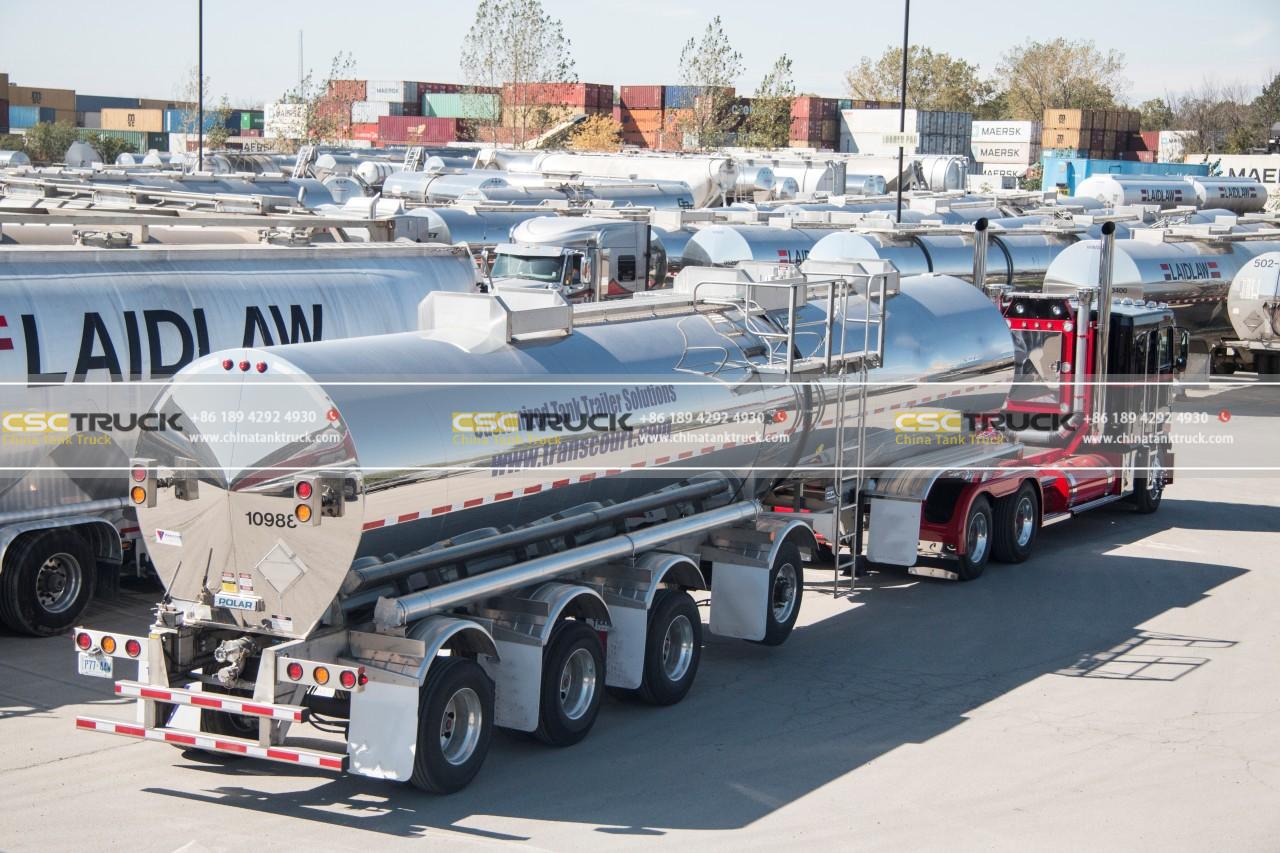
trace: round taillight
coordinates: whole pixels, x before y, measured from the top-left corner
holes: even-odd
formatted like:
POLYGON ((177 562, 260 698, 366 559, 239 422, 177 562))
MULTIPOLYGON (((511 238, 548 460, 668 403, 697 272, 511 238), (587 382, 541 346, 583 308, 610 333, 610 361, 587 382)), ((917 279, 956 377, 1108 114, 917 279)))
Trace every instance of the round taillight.
POLYGON ((343 688, 350 689, 355 688, 357 681, 357 677, 355 672, 350 670, 345 670, 340 673, 339 680, 343 688))
POLYGON ((260 373, 265 373, 267 369, 267 365, 266 362, 258 362, 255 366, 256 371, 260 373))
POLYGON ((313 672, 313 679, 317 684, 324 685, 328 683, 330 676, 328 669, 322 666, 317 666, 313 672))
POLYGON ((117 645, 114 637, 105 634, 100 641, 100 648, 107 654, 114 654, 117 645))
POLYGON ((239 361, 239 369, 243 372, 247 372, 250 367, 250 362, 246 360, 239 361))
POLYGON ((132 658, 136 658, 140 656, 142 650, 141 643, 135 639, 128 639, 125 644, 125 651, 128 656, 132 658))
POLYGON ((310 498, 313 492, 313 488, 311 483, 307 481, 299 481, 295 487, 295 494, 298 499, 305 500, 310 498))
POLYGON ((78 648, 86 651, 92 647, 92 638, 86 632, 81 632, 76 635, 75 641, 78 648))
POLYGON ((230 359, 224 359, 221 363, 224 370, 228 371, 232 369, 235 363, 230 359))
POLYGON ((299 522, 306 523, 310 521, 312 516, 312 511, 310 506, 306 504, 300 504, 295 507, 294 515, 299 522))
POLYGON ((136 504, 144 504, 147 498, 146 491, 142 486, 133 486, 130 492, 131 500, 136 504))
POLYGON ((365 672, 361 671, 359 674, 358 682, 362 687, 368 683, 369 679, 365 672))
POLYGON ((131 476, 134 481, 140 483, 145 481, 147 474, 146 468, 136 467, 131 470, 131 476))
POLYGON ((299 681, 303 678, 304 672, 303 666, 300 663, 292 662, 287 665, 286 672, 288 678, 294 681, 299 681))

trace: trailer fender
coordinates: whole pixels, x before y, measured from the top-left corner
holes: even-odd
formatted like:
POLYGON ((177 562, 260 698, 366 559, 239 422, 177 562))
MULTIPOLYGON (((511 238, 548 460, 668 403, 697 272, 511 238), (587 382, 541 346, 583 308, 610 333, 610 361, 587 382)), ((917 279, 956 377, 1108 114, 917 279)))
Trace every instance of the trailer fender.
POLYGON ((519 599, 538 616, 530 625, 528 613, 512 610, 507 624, 495 629, 494 636, 499 654, 497 658, 482 658, 478 661, 495 684, 495 723, 505 728, 531 732, 538 728, 543 664, 543 650, 549 641, 553 630, 562 618, 573 617, 583 620, 599 630, 607 630, 611 624, 610 611, 599 592, 587 586, 555 582, 541 584, 531 595, 519 599))
POLYGON ((362 690, 351 693, 350 723, 347 741, 350 772, 378 779, 408 781, 412 776, 419 729, 419 699, 431 665, 442 651, 474 657, 481 661, 496 658, 498 650, 490 631, 478 622, 445 615, 432 615, 413 624, 403 639, 378 635, 359 634, 351 646, 358 659, 368 664, 369 681, 362 690))
POLYGON ((693 559, 685 555, 663 552, 650 552, 635 560, 634 569, 643 570, 637 575, 627 575, 632 566, 617 566, 618 575, 611 579, 607 569, 601 578, 605 583, 606 602, 610 605, 611 626, 606 661, 606 685, 629 690, 639 688, 643 678, 645 654, 648 635, 648 617, 658 593, 662 588, 707 589, 707 584, 701 570, 693 559), (649 574, 643 581, 644 571, 649 574))
POLYGON ((77 533, 83 537, 98 559, 118 563, 122 560, 121 538, 116 526, 104 518, 87 515, 80 515, 45 519, 38 519, 10 524, 0 528, 0 572, 3 572, 3 560, 9 548, 18 537, 29 532, 59 528, 75 528, 77 533))
POLYGON ((768 563, 772 566, 782 546, 789 541, 794 542, 804 556, 813 559, 818 548, 816 536, 811 526, 802 520, 765 519, 757 523, 757 529, 772 533, 773 543, 768 555, 768 563))

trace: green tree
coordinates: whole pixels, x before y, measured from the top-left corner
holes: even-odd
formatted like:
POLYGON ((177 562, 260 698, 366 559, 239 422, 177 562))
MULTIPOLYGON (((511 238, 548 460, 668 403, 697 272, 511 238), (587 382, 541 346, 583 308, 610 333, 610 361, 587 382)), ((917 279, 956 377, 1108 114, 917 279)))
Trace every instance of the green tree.
POLYGON ((733 87, 743 71, 743 56, 734 49, 726 34, 720 17, 716 16, 707 26, 700 38, 690 38, 683 47, 679 61, 680 79, 683 85, 697 87, 702 90, 677 121, 678 130, 687 136, 692 147, 705 150, 721 145, 727 132, 732 130, 737 120, 734 110, 735 102, 733 87))
POLYGON ((121 153, 137 153, 137 148, 133 143, 127 140, 105 134, 87 134, 85 140, 101 155, 103 164, 114 164, 121 153))
POLYGON ((1142 130, 1153 131, 1172 128, 1175 118, 1173 109, 1166 100, 1159 98, 1153 98, 1139 104, 1137 108, 1140 114, 1140 126, 1142 130))
POLYGON ((68 122, 51 123, 41 122, 29 129, 25 135, 24 149, 33 163, 44 164, 62 162, 69 146, 79 138, 77 129, 68 122))
POLYGON ((753 147, 774 148, 784 148, 788 146, 791 118, 791 105, 796 93, 792 69, 792 61, 785 53, 777 59, 756 90, 751 105, 751 111, 745 122, 747 143, 753 147))
MULTIPOLYGON (((300 114, 298 123, 302 136, 296 139, 275 139, 277 149, 288 151, 296 150, 300 143, 319 144, 340 142, 350 136, 352 98, 348 89, 335 85, 335 81, 353 79, 357 66, 350 53, 339 52, 332 58, 328 75, 319 82, 314 70, 308 70, 298 85, 284 94, 278 103, 296 107, 300 114)), ((220 141, 225 142, 225 134, 220 141)))
POLYGON ((25 145, 25 140, 23 136, 18 134, 0 134, 0 151, 24 151, 25 145))
POLYGON ((996 84, 1005 92, 1011 118, 1039 120, 1048 108, 1104 109, 1116 106, 1126 85, 1123 75, 1125 64, 1124 54, 1116 50, 1102 51, 1090 40, 1071 41, 1060 37, 1046 42, 1029 41, 1006 52, 996 70, 996 84))
MULTIPOLYGON (((978 67, 944 52, 914 45, 908 50, 908 73, 906 107, 915 109, 975 112, 979 106, 994 95, 993 85, 980 77, 978 67)), ((876 60, 864 57, 856 67, 846 72, 846 82, 851 98, 862 100, 900 101, 902 53, 901 47, 890 47, 876 60)))
POLYGON ((460 59, 461 74, 472 91, 499 90, 504 92, 501 115, 477 121, 478 136, 489 135, 489 141, 497 141, 499 123, 512 129, 513 142, 520 144, 567 117, 567 110, 558 104, 528 103, 527 88, 531 83, 575 83, 577 78, 570 40, 565 36, 562 22, 548 14, 539 0, 481 0, 471 27, 464 38, 460 59))

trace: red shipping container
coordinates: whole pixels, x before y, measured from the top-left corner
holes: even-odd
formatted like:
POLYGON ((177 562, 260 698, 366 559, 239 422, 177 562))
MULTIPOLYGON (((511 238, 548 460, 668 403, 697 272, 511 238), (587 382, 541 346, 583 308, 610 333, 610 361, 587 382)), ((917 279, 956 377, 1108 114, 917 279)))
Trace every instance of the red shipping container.
POLYGON ((816 119, 826 119, 835 118, 837 102, 833 99, 810 96, 796 97, 792 103, 791 114, 793 118, 816 119))
POLYGON ((1157 152, 1159 147, 1159 131, 1143 131, 1134 135, 1133 138, 1141 140, 1141 144, 1136 146, 1133 150, 1157 152))
POLYGON ((421 82, 417 83, 418 91, 419 100, 423 95, 431 93, 439 94, 456 93, 462 92, 464 87, 460 84, 444 83, 421 82))
POLYGON ((623 108, 619 105, 612 108, 612 116, 613 120, 621 124, 623 120, 623 108))
POLYGON ((459 140, 463 122, 455 118, 441 118, 410 116, 381 116, 378 123, 378 135, 381 140, 397 142, 440 143, 459 140))
POLYGON ((365 80, 334 80, 329 83, 328 90, 330 94, 342 99, 351 101, 366 100, 367 85, 365 80))
POLYGON ((663 106, 663 87, 659 85, 649 85, 645 86, 621 86, 619 96, 619 104, 627 109, 660 110, 663 106))
POLYGON ((1157 151, 1151 150, 1146 151, 1140 151, 1136 152, 1137 158, 1140 162, 1151 163, 1157 162, 1157 151))
POLYGON ((518 85, 510 83, 503 86, 503 99, 505 103, 521 105, 542 105, 565 106, 598 109, 604 100, 606 90, 609 107, 612 108, 612 87, 601 84, 571 83, 530 83, 518 85))
POLYGON ((350 134, 351 138, 360 140, 377 141, 379 137, 379 126, 375 123, 360 123, 351 125, 350 134))

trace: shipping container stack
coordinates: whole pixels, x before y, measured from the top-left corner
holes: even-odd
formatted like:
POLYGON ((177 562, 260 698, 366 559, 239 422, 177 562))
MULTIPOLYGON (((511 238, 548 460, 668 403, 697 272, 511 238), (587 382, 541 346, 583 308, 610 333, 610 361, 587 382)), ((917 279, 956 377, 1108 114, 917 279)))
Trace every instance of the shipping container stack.
POLYGON ((790 146, 794 148, 810 148, 832 150, 838 148, 840 136, 839 99, 810 96, 803 96, 793 99, 791 109, 790 146))
POLYGON ((1042 130, 1040 122, 1024 121, 974 121, 972 125, 971 174, 1024 177, 1029 169, 1040 161, 1042 130))
MULTIPOLYGON (((914 153, 922 155, 948 155, 969 156, 972 136, 972 113, 949 111, 932 111, 908 109, 905 113, 905 132, 917 134, 919 139, 914 153)), ((860 153, 886 156, 897 153, 897 146, 884 142, 885 134, 898 134, 900 125, 900 113, 896 106, 886 105, 879 108, 851 108, 840 112, 839 150, 848 153, 860 153)))
POLYGON ((23 129, 28 128, 39 122, 63 122, 74 125, 76 121, 76 98, 74 90, 19 86, 8 82, 5 88, 7 92, 8 107, 6 111, 10 129, 23 129))
POLYGON ((8 74, 4 72, 0 72, 0 133, 8 133, 10 129, 9 120, 9 108, 8 91, 9 87, 8 78, 8 74))
POLYGON ((1051 108, 1045 111, 1042 135, 1042 148, 1045 153, 1051 153, 1058 158, 1121 159, 1139 159, 1135 156, 1124 156, 1134 150, 1131 139, 1139 130, 1139 112, 1131 110, 1095 110, 1051 108))
POLYGON ((1121 159, 1136 160, 1140 162, 1153 163, 1158 161, 1160 131, 1142 131, 1129 136, 1129 150, 1121 159))
POLYGON ((615 117, 622 126, 622 144, 647 149, 661 149, 667 146, 666 136, 670 132, 665 123, 664 87, 660 85, 629 85, 619 87, 618 106, 615 117))

